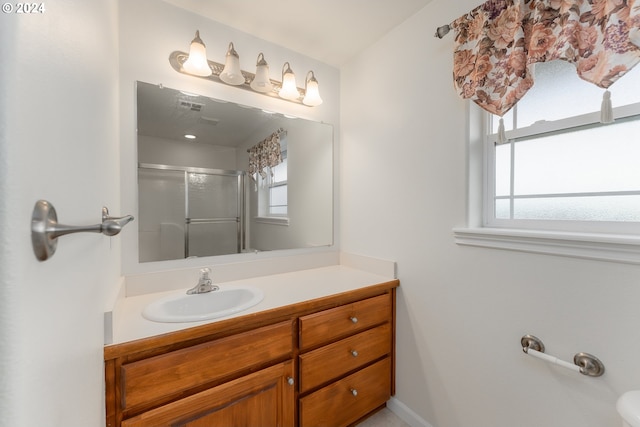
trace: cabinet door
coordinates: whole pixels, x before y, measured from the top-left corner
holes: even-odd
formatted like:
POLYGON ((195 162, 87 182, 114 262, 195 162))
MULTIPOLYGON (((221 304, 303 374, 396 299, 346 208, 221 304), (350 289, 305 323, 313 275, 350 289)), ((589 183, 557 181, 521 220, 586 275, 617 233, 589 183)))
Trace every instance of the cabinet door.
POLYGON ((122 422, 122 427, 159 427, 163 426, 180 427, 294 427, 295 405, 294 385, 289 384, 288 378, 293 378, 293 362, 287 361, 183 399, 163 406, 122 422))

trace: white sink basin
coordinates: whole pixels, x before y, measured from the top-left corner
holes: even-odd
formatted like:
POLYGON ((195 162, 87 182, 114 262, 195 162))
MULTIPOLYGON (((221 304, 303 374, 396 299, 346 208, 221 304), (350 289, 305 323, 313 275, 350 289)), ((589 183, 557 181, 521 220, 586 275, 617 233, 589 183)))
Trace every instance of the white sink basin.
POLYGON ((151 321, 172 323, 176 322, 191 322, 202 321, 226 316, 243 311, 261 302, 264 297, 262 290, 250 286, 234 287, 220 286, 220 289, 206 293, 187 295, 186 291, 164 297, 153 302, 146 306, 142 313, 143 317, 151 321))

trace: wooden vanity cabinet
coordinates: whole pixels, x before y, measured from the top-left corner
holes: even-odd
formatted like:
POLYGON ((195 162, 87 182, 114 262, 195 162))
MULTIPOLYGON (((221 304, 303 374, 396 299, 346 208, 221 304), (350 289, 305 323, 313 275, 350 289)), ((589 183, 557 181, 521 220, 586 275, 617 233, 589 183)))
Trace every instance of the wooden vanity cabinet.
POLYGON ((388 293, 299 318, 299 343, 301 352, 299 356, 300 374, 299 380, 300 386, 299 409, 300 426, 311 427, 336 427, 349 426, 378 408, 384 406, 393 393, 393 376, 392 361, 394 354, 393 336, 394 312, 393 293, 388 293))
POLYGON ((295 426, 294 387, 287 381, 294 376, 293 363, 289 361, 259 371, 177 401, 146 412, 122 422, 121 427, 182 426, 186 427, 241 426, 272 426, 291 427, 295 426))
POLYGON ((162 426, 207 427, 292 427, 349 426, 376 411, 394 394, 395 289, 399 282, 395 280, 341 294, 204 325, 145 339, 105 347, 106 409, 107 427, 158 427, 162 426))
POLYGON ((295 375, 293 362, 295 319, 284 321, 221 337, 217 334, 203 342, 199 339, 173 343, 167 347, 152 348, 106 361, 107 411, 107 426, 135 427, 184 426, 224 426, 228 425, 290 427, 295 426, 295 375))

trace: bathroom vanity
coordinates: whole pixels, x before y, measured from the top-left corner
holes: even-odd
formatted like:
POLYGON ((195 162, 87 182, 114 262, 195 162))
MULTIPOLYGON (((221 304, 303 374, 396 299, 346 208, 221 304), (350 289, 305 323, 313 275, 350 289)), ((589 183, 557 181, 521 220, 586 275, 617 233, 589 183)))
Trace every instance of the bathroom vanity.
MULTIPOLYGON (((328 426, 335 427, 352 425, 379 409, 394 393, 395 294, 399 281, 390 278, 372 284, 370 278, 342 290, 328 283, 326 292, 291 303, 278 304, 272 300, 250 312, 226 319, 105 346, 106 402, 107 427, 170 426, 328 426)), ((325 278, 343 276, 338 272, 333 272, 325 278)), ((300 291, 292 288, 290 296, 300 291)), ((299 282, 297 288, 306 286, 299 282)))

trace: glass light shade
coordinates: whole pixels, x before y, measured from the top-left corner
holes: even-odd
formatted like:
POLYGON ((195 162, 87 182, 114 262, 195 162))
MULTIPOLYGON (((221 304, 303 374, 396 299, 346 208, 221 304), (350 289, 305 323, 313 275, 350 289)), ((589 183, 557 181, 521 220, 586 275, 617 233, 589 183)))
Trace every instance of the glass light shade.
POLYGON ((255 91, 264 93, 265 92, 269 92, 273 90, 273 86, 270 80, 269 73, 269 67, 262 53, 260 53, 257 60, 255 78, 251 81, 250 87, 255 91))
POLYGON ((208 64, 206 53, 206 48, 199 35, 199 31, 196 31, 196 36, 192 41, 190 47, 189 55, 186 61, 181 65, 184 71, 192 75, 206 77, 211 75, 212 71, 208 64))
POLYGON ((319 92, 318 83, 312 71, 307 74, 305 85, 305 95, 302 102, 308 106, 316 106, 321 105, 323 101, 320 96, 319 92))
POLYGON ((231 85, 241 85, 245 83, 245 79, 241 72, 239 60, 239 56, 234 48, 233 43, 230 43, 226 56, 225 64, 224 68, 219 77, 224 82, 231 85))
POLYGON ((282 86, 279 92, 279 96, 284 99, 293 100, 298 99, 300 95, 297 89, 295 75, 291 69, 287 61, 283 66, 282 82, 282 86))

